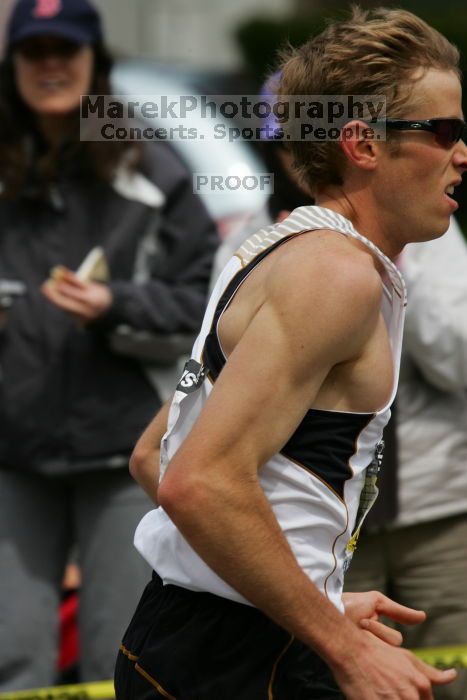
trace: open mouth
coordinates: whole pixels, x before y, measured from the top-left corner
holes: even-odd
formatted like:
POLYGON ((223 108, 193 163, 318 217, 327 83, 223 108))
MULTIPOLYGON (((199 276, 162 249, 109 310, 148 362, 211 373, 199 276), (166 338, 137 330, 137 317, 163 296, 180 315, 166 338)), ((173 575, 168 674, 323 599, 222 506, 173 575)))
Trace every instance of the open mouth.
POLYGON ((446 198, 449 202, 453 209, 457 209, 459 205, 454 197, 455 192, 455 188, 458 183, 454 184, 452 184, 445 188, 444 193, 444 194, 446 198))
POLYGON ((44 79, 39 82, 39 86, 43 89, 49 91, 55 91, 63 89, 66 87, 67 83, 64 79, 54 78, 47 78, 49 79, 44 79))

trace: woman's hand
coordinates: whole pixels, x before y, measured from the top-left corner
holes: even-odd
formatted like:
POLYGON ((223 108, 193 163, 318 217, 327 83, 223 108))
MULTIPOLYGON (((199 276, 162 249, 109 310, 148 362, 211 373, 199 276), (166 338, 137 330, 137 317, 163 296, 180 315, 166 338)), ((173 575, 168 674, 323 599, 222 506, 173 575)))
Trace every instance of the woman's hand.
POLYGON ((82 281, 68 268, 60 267, 58 278, 49 279, 42 285, 41 290, 45 297, 59 308, 70 313, 83 323, 91 322, 101 317, 110 307, 113 300, 111 290, 104 284, 91 281, 82 281))

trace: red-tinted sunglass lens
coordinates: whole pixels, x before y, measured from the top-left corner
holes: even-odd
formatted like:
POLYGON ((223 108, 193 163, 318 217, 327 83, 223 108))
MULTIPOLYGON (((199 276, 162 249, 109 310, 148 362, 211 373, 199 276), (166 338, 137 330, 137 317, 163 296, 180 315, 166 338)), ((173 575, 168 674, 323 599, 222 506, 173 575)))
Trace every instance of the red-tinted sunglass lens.
POLYGON ((434 121, 436 138, 439 144, 444 147, 450 147, 460 139, 464 130, 464 122, 459 119, 439 119, 441 120, 434 121))

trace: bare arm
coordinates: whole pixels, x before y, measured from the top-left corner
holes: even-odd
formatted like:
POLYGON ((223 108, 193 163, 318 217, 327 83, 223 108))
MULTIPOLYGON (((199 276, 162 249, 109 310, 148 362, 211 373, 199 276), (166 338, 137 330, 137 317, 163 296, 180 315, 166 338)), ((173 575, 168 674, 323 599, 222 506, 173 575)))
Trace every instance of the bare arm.
POLYGON ((430 680, 445 678, 433 669, 429 671, 405 651, 389 646, 342 615, 316 588, 298 565, 259 484, 258 471, 269 458, 281 449, 312 403, 330 369, 336 364, 358 357, 378 318, 380 283, 366 268, 353 270, 346 260, 337 271, 318 258, 304 270, 277 270, 279 282, 268 290, 267 302, 262 305, 229 358, 194 428, 170 464, 158 490, 160 503, 192 546, 214 571, 284 628, 313 648, 329 663, 349 700, 373 700, 378 697, 406 698, 403 694, 383 694, 397 686, 425 688, 424 694, 411 697, 431 698, 430 680))
POLYGON ((167 423, 170 406, 172 399, 169 399, 162 407, 148 426, 138 441, 131 457, 129 466, 130 472, 133 477, 146 492, 156 505, 158 505, 157 495, 159 478, 160 443, 167 429, 167 423))

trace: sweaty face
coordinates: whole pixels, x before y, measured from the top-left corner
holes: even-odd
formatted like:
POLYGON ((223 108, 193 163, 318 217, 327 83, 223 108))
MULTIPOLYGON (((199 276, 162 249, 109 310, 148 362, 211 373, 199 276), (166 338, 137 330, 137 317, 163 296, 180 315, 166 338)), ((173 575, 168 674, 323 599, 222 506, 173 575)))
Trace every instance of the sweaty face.
POLYGON ((81 95, 89 93, 92 80, 94 59, 92 47, 85 45, 80 45, 61 38, 41 36, 27 39, 18 45, 14 54, 14 60, 17 88, 23 100, 32 111, 41 116, 64 115, 76 109, 79 105, 81 95))
MULTIPOLYGON (((456 211, 458 205, 452 197, 452 188, 458 185, 467 166, 467 148, 463 141, 445 146, 440 145, 433 133, 422 131, 402 131, 394 136, 398 143, 396 149, 386 146, 378 179, 378 206, 390 223, 391 236, 400 236, 399 244, 403 245, 408 242, 429 240, 440 236, 448 229, 450 216, 456 211)), ((404 119, 419 120, 437 118, 463 118, 461 103, 461 87, 458 77, 452 72, 430 69, 415 85, 412 92, 414 108, 408 107, 404 119)))

